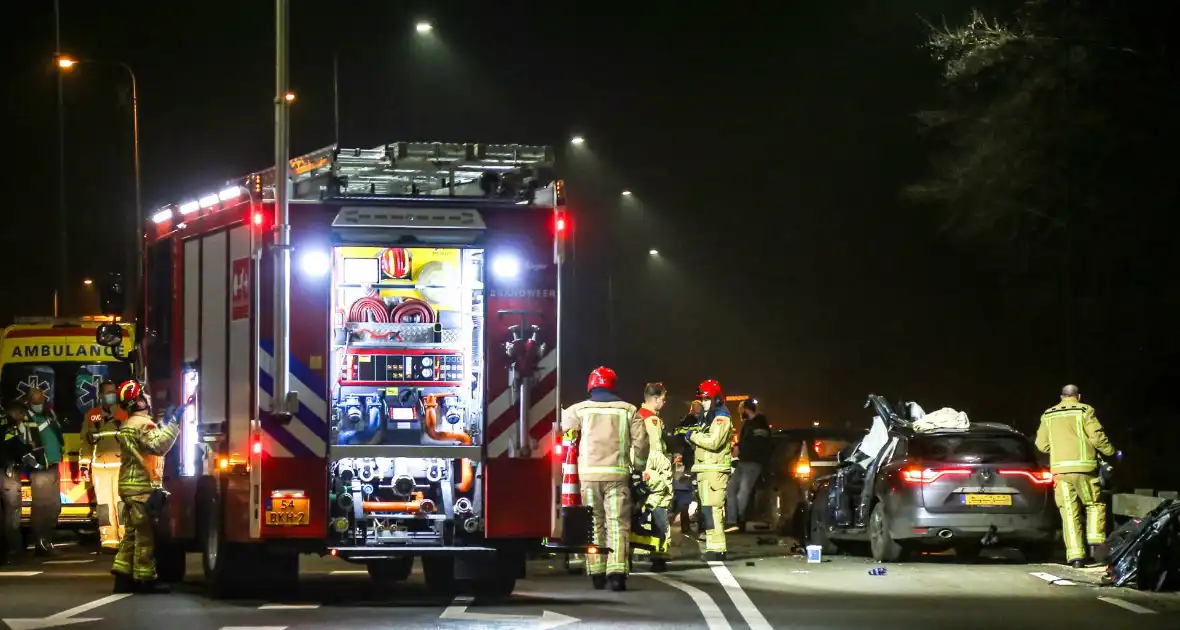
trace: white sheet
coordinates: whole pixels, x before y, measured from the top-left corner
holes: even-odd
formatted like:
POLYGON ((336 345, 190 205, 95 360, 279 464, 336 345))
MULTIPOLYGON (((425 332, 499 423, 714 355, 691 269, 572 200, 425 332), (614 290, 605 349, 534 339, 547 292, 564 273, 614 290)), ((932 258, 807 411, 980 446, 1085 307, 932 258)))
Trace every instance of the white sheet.
POLYGON ((949 408, 943 408, 927 414, 913 423, 913 430, 925 432, 943 429, 967 429, 971 425, 966 413, 949 408))

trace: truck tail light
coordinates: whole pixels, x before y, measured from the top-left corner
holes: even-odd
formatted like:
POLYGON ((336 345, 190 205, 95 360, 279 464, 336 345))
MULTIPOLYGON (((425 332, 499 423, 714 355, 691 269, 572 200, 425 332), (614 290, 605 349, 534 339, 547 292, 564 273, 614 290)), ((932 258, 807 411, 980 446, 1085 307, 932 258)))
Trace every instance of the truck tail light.
POLYGON ((255 455, 262 455, 262 444, 260 436, 254 436, 252 439, 251 452, 255 455))
POLYGON ((942 468, 927 468, 923 469, 916 467, 911 467, 902 470, 902 478, 909 483, 922 484, 931 483, 943 477, 960 477, 969 476, 972 471, 968 469, 942 468))

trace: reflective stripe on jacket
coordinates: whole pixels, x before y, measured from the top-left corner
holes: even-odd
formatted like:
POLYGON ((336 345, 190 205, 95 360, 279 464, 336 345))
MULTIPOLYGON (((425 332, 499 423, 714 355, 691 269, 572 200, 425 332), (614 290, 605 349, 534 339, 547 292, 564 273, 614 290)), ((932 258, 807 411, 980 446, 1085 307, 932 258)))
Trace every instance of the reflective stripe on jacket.
POLYGON ((713 416, 707 427, 703 427, 692 434, 689 441, 695 446, 694 461, 692 468, 692 473, 711 472, 730 472, 732 468, 732 437, 733 429, 728 410, 723 407, 718 407, 714 413, 707 412, 706 416, 713 416))
POLYGON ((1041 418, 1036 440, 1038 450, 1050 454, 1051 473, 1093 473, 1098 469, 1097 452, 1109 457, 1115 455, 1115 449, 1109 441, 1092 407, 1082 403, 1075 398, 1064 398, 1060 404, 1045 411, 1041 418))
POLYGON ((158 428, 146 412, 136 412, 120 427, 117 438, 121 447, 121 462, 118 486, 120 496, 134 496, 150 493, 153 488, 162 485, 164 457, 174 444, 178 436, 178 425, 172 423, 158 428))
POLYGON ((561 423, 562 432, 576 430, 580 433, 578 464, 578 473, 581 481, 618 481, 628 479, 633 468, 641 467, 645 464, 649 447, 647 434, 634 406, 621 400, 607 401, 586 400, 564 410, 561 423))

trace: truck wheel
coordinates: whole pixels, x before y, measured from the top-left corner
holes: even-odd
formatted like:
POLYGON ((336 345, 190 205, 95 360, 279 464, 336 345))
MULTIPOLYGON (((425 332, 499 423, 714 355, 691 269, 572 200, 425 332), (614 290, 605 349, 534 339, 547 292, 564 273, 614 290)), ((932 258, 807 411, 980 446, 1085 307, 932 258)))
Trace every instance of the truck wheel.
POLYGON ((888 518, 885 514, 883 503, 877 502, 871 514, 869 526, 870 544, 872 557, 879 562, 897 562, 902 560, 906 554, 905 548, 893 539, 890 532, 888 518))
POLYGON ((446 556, 422 556, 422 563, 425 585, 432 594, 445 595, 451 595, 455 593, 456 587, 454 564, 454 559, 446 556))
POLYGON ((155 555, 158 576, 163 582, 178 583, 183 582, 186 572, 187 555, 183 546, 175 542, 163 542, 156 545, 155 555))
POLYGON ((367 567, 368 573, 374 581, 386 583, 401 582, 408 579, 412 571, 414 558, 410 556, 381 561, 368 562, 367 567))
POLYGON ((501 551, 497 555, 495 562, 490 567, 487 575, 473 582, 472 587, 475 594, 494 598, 502 598, 510 596, 515 588, 517 577, 521 573, 524 562, 524 557, 517 553, 501 551))
POLYGON ((202 537, 200 542, 205 585, 210 595, 215 598, 224 598, 244 595, 262 585, 255 579, 259 574, 258 568, 263 561, 252 546, 231 544, 225 539, 220 496, 215 485, 210 484, 198 490, 198 511, 200 520, 198 530, 202 537))

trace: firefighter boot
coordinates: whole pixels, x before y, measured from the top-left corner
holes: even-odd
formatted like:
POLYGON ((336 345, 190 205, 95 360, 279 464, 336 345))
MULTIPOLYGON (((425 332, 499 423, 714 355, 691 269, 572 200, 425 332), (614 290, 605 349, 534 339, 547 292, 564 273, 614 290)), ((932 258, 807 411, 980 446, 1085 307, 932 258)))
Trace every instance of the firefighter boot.
POLYGON ((702 561, 707 562, 722 562, 726 561, 726 552, 710 551, 705 551, 701 557, 702 561))
POLYGON ((112 591, 115 594, 128 594, 133 592, 135 587, 134 582, 130 576, 125 574, 114 571, 110 571, 114 577, 114 585, 112 591))
POLYGON ((1087 563, 1084 559, 1074 559, 1069 562, 1070 566, 1076 569, 1081 569, 1085 568, 1087 563))
POLYGON ((667 571, 667 563, 666 559, 662 558, 654 558, 651 562, 651 571, 654 573, 663 573, 667 571))
POLYGON ((56 555, 56 551, 52 542, 48 539, 44 538, 39 538, 35 546, 34 556, 39 557, 52 557, 56 555))
POLYGON ((626 591, 626 583, 627 579, 626 574, 620 573, 615 573, 608 576, 607 577, 611 591, 618 592, 626 591))
POLYGON ((603 574, 591 575, 592 585, 595 590, 604 590, 606 586, 607 577, 603 574))

